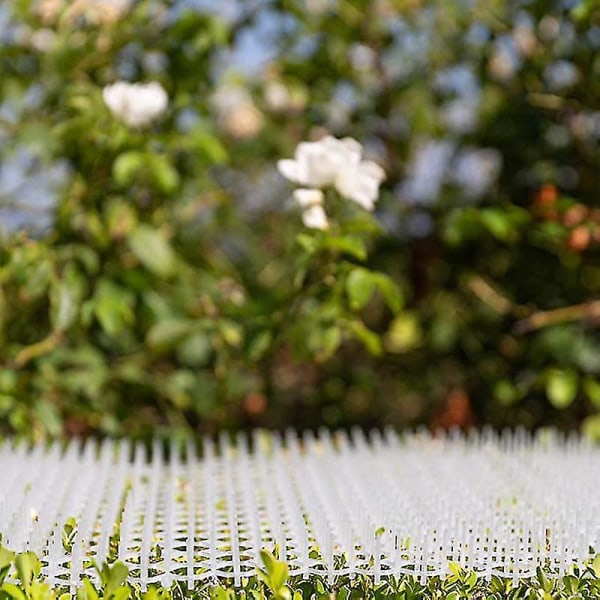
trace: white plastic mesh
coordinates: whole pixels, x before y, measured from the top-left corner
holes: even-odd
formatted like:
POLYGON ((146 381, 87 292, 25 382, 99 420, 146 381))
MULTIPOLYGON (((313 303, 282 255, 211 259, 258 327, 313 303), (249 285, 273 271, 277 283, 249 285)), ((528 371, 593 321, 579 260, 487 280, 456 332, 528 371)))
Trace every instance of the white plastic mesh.
POLYGON ((43 557, 44 573, 52 582, 74 587, 82 575, 95 576, 89 558, 101 563, 108 557, 111 538, 119 530, 117 556, 130 567, 130 579, 144 587, 153 582, 169 585, 176 579, 192 587, 205 580, 232 579, 237 586, 260 565, 260 549, 277 549, 295 575, 319 574, 333 580, 337 575, 368 574, 376 579, 410 572, 423 578, 447 572, 451 560, 485 575, 515 578, 533 576, 538 565, 562 575, 569 565, 590 558, 591 548, 600 549, 600 451, 577 437, 564 438, 555 434, 532 438, 522 432, 498 434, 488 431, 464 436, 457 434, 434 438, 424 432, 402 435, 390 431, 365 434, 358 430, 350 432, 303 434, 238 436, 234 444, 227 438, 178 445, 155 442, 149 454, 142 445, 107 441, 28 447, 6 443, 0 447, 0 529, 4 545, 19 551, 31 549, 43 557), (72 546, 63 544, 63 527, 71 516, 78 522, 72 546))

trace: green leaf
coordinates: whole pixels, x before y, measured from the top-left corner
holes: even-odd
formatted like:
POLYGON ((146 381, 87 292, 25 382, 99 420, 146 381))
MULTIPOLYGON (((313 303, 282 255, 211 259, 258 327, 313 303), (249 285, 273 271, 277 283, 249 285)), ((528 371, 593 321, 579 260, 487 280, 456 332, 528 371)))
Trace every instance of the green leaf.
POLYGON ((271 570, 272 572, 274 558, 271 553, 265 550, 261 550, 260 554, 264 569, 258 569, 257 572, 259 579, 272 591, 274 591, 271 583, 270 576, 271 570))
POLYGON ((177 358, 184 365, 196 367, 206 365, 210 359, 213 351, 213 347, 210 335, 204 331, 198 331, 186 337, 177 345, 177 358))
POLYGON ((10 598, 14 600, 27 600, 25 594, 20 587, 14 584, 8 583, 4 583, 0 589, 0 593, 4 593, 10 598))
POLYGON ((228 157, 227 150, 217 137, 199 128, 198 127, 191 135, 190 141, 196 149, 213 163, 222 163, 226 161, 228 157))
POLYGON ((182 319, 170 318, 172 319, 161 320, 151 327, 146 336, 146 342, 153 350, 162 352, 171 350, 193 331, 194 326, 194 322, 186 319, 182 319))
POLYGON ((301 233, 296 236, 296 242, 303 250, 309 254, 313 253, 317 250, 318 246, 317 238, 313 235, 306 233, 301 233))
POLYGON ((137 176, 144 166, 144 157, 143 153, 136 151, 127 151, 118 156, 113 163, 112 170, 112 174, 115 181, 119 186, 124 187, 130 186, 134 183, 137 176))
POLYGON ((43 423, 50 435, 57 437, 63 432, 63 421, 55 402, 52 402, 49 398, 41 396, 37 398, 34 403, 35 411, 38 417, 43 423))
POLYGON ((596 442, 600 441, 600 414, 596 414, 586 417, 583 422, 581 429, 584 436, 596 442))
MULTIPOLYGON (((127 566, 122 561, 117 561, 111 565, 105 564, 98 570, 101 580, 104 585, 104 598, 108 598, 117 591, 117 589, 125 583, 129 573, 127 566)), ((126 597, 128 596, 127 589, 125 589, 126 597)), ((124 596, 121 592, 120 597, 124 596)))
POLYGON ((221 319, 219 322, 219 330, 225 342, 230 346, 235 347, 239 347, 243 340, 243 334, 244 334, 242 326, 234 321, 227 319, 221 319))
POLYGON ((497 238, 504 241, 511 237, 512 227, 506 211, 499 209, 488 208, 490 209, 482 209, 480 212, 480 217, 482 222, 489 232, 497 238))
POLYGON ((318 333, 317 337, 319 346, 316 353, 316 358, 318 362, 324 362, 333 356, 340 345, 342 340, 342 332, 339 326, 331 326, 318 333))
POLYGON ((172 600, 172 595, 169 589, 164 587, 157 587, 154 585, 150 585, 148 589, 145 593, 142 593, 142 600, 172 600))
POLYGON ((214 587, 210 589, 210 594, 211 600, 231 600, 236 596, 231 589, 227 589, 221 586, 217 586, 219 587, 214 587))
POLYGON ((372 276, 373 280, 389 309, 395 314, 401 310, 403 303, 402 295, 399 288, 392 278, 383 273, 374 273, 372 276))
POLYGON ((574 19, 578 21, 582 21, 589 18, 592 12, 597 6, 596 0, 582 0, 575 4, 571 10, 571 14, 574 19))
POLYGON ((350 329, 354 335, 363 345, 369 353, 375 356, 380 356, 383 352, 382 342, 379 335, 369 329, 360 321, 353 321, 349 323, 350 329))
POLYGON ((400 314, 393 320, 385 337, 385 346, 388 351, 394 353, 405 353, 419 346, 422 340, 422 331, 417 316, 410 312, 405 312, 400 314))
POLYGON ((27 594, 29 592, 32 582, 38 577, 41 571, 41 564, 36 555, 32 552, 24 552, 16 555, 15 564, 17 575, 27 594))
POLYGON ((176 191, 180 184, 180 176, 176 168, 170 162, 166 156, 162 155, 150 154, 148 157, 148 166, 150 170, 153 181, 162 192, 166 194, 170 194, 176 191))
POLYGON ((583 388, 586 395, 592 403, 596 408, 600 409, 600 383, 594 379, 590 378, 586 378, 583 384, 583 388))
POLYGON ((103 278, 98 281, 94 297, 93 307, 95 315, 103 330, 110 336, 115 336, 122 332, 123 328, 133 323, 134 319, 133 305, 134 299, 130 291, 122 287, 110 280, 103 278))
POLYGON ((106 202, 103 208, 104 219, 106 223, 110 237, 113 239, 120 239, 127 236, 134 228, 137 224, 138 218, 134 208, 131 203, 121 198, 112 198, 106 202))
POLYGON ((85 291, 85 281, 82 275, 73 267, 69 265, 66 269, 61 279, 54 281, 50 289, 50 298, 51 308, 50 315, 53 328, 59 331, 65 331, 74 323, 79 314, 81 302, 85 291))
POLYGON ((271 553, 263 549, 260 554, 265 570, 262 579, 272 592, 276 594, 280 594, 289 577, 289 569, 286 562, 277 560, 271 553))
POLYGON ((544 592, 550 592, 552 588, 552 584, 547 578, 544 573, 542 569, 538 566, 536 570, 537 578, 544 592))
POLYGON ((511 405, 517 402, 521 397, 520 391, 518 389, 511 381, 504 379, 497 381, 494 385, 494 396, 502 405, 507 406, 511 405))
POLYGON ((177 257, 168 240, 157 230, 148 225, 142 224, 137 226, 129 237, 129 243, 132 251, 144 266, 150 271, 156 275, 162 277, 169 277, 175 273, 177 266, 177 257))
POLYGON ((571 405, 577 395, 578 387, 578 376, 575 371, 568 369, 563 369, 553 368, 548 371, 546 377, 546 394, 551 404, 558 409, 564 409, 571 405))
POLYGON ((569 595, 568 597, 571 598, 577 593, 579 586, 579 582, 578 578, 572 575, 565 575, 562 580, 564 585, 565 589, 569 595))
MULTIPOLYGON (((118 588, 112 593, 112 600, 128 600, 131 596, 131 588, 125 585, 118 588)), ((105 596, 106 598, 106 593, 105 596)))
POLYGON ((249 345, 248 354, 249 359, 253 361, 258 361, 265 355, 271 346, 273 337, 270 329, 261 331, 253 337, 249 345))
POLYGON ((66 552, 71 553, 73 541, 76 534, 77 528, 77 520, 73 517, 69 517, 65 523, 63 527, 62 536, 62 545, 66 552))
POLYGON ((0 545, 0 590, 9 572, 14 561, 15 553, 5 548, 0 545))
POLYGON ((0 545, 0 570, 12 564, 15 558, 15 553, 0 545))
POLYGON ((375 289, 375 282, 372 273, 366 269, 358 267, 352 270, 346 279, 346 290, 352 310, 360 310, 367 304, 375 289))
POLYGON ((592 561, 591 566, 594 573, 597 578, 600 578, 600 553, 595 555, 594 559, 592 561))
POLYGON ((475 571, 471 571, 467 577, 465 581, 465 585, 467 589, 471 589, 475 586, 477 579, 477 574, 475 571))
POLYGON ((367 250, 365 244, 361 238, 348 236, 332 236, 328 235, 323 237, 321 241, 321 248, 326 249, 338 250, 351 256, 360 261, 366 260, 367 256, 367 250))
POLYGON ((284 561, 275 561, 275 566, 274 564, 273 570, 270 575, 273 587, 277 591, 281 591, 281 589, 285 584, 288 579, 289 575, 289 569, 287 563, 284 561))
POLYGON ((520 229, 529 222, 531 217, 529 212, 521 208, 513 205, 497 208, 484 208, 479 211, 479 216, 483 225, 493 236, 502 241, 507 242, 513 242, 517 240, 519 236, 520 229))
POLYGON ((83 581, 82 585, 77 591, 77 600, 99 600, 98 594, 91 582, 87 577, 83 581))

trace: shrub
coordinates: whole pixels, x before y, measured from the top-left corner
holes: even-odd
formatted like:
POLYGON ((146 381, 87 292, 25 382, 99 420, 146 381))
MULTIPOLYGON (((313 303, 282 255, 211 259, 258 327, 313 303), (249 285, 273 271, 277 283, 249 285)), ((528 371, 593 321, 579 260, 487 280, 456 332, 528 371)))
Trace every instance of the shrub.
MULTIPOLYGON (((598 177, 597 50, 599 12, 595 2, 461 3, 319 2, 273 1, 256 10, 244 3, 236 17, 147 0, 100 3, 21 0, 2 7, 0 135, 4 141, 0 179, 0 429, 35 436, 97 432, 142 435, 157 428, 210 430, 223 427, 382 424, 468 425, 473 423, 578 426, 597 436, 600 404, 598 318, 600 217, 597 209, 598 177), (321 139, 327 133, 354 137, 386 172, 375 216, 327 191, 328 231, 305 227, 298 210, 286 204, 287 185, 274 169, 278 159, 291 157, 298 141, 321 139), (169 96, 166 108, 159 93, 140 101, 135 118, 123 119, 124 88, 115 96, 102 91, 119 80, 154 83, 169 96), (258 37, 269 56, 260 64, 247 64, 249 77, 235 76, 224 60, 229 53, 253 62, 245 44, 258 37)), ((323 214, 314 206, 303 222, 323 225, 323 214)))
MULTIPOLYGON (((287 565, 265 550, 263 554, 264 568, 259 571, 257 577, 249 578, 240 589, 222 585, 208 584, 191 592, 177 586, 170 589, 152 586, 145 592, 126 583, 127 568, 119 562, 98 568, 98 582, 94 583, 89 579, 84 579, 76 591, 77 600, 168 600, 182 598, 210 598, 214 600, 253 599, 294 600, 335 598, 341 600, 352 598, 395 598, 399 600, 459 599, 516 600, 530 598, 559 599, 574 598, 600 598, 600 575, 597 561, 581 569, 574 567, 572 573, 559 580, 549 580, 540 568, 536 578, 515 582, 494 577, 489 582, 454 565, 451 574, 445 577, 433 576, 425 583, 411 576, 387 580, 376 585, 367 577, 359 577, 349 580, 343 578, 331 585, 317 578, 309 580, 290 580, 287 574, 287 565)), ((48 585, 40 575, 41 567, 39 559, 32 553, 13 554, 0 546, 0 600, 64 600, 70 597, 65 587, 48 585), (17 576, 9 582, 10 575, 17 576)))

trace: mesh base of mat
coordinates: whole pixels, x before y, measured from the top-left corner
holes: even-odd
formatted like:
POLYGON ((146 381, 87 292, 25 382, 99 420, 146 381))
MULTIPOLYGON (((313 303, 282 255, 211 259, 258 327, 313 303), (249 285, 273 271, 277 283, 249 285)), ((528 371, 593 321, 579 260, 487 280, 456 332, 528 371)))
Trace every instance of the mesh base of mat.
POLYGON ((5 545, 17 551, 32 550, 42 557, 44 573, 53 584, 75 585, 84 574, 96 578, 89 558, 101 563, 108 558, 111 544, 118 543, 116 555, 130 567, 130 581, 138 584, 185 582, 190 588, 204 581, 231 580, 238 585, 260 565, 260 550, 277 548, 279 557, 288 561, 291 574, 306 576, 318 574, 332 580, 339 575, 365 574, 377 580, 390 575, 414 574, 423 578, 447 573, 449 561, 485 575, 518 578, 533 576, 538 565, 559 576, 571 565, 592 558, 592 548, 600 550, 600 450, 576 437, 565 438, 555 434, 531 437, 523 432, 496 434, 490 431, 433 438, 424 432, 399 435, 392 431, 364 433, 358 430, 350 432, 271 435, 261 432, 213 441, 162 444, 156 441, 150 449, 129 442, 95 441, 29 447, 7 443, 0 447, 0 531, 5 545), (63 529, 69 517, 77 521, 71 544, 63 544, 63 529))

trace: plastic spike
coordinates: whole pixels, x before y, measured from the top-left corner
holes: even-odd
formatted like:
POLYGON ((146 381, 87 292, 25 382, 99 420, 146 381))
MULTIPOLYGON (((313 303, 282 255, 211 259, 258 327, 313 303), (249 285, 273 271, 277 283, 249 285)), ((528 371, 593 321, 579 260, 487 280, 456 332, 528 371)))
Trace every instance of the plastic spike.
POLYGON ((28 446, 7 441, 0 445, 0 468, 6 485, 0 497, 0 532, 4 543, 18 551, 32 549, 42 558, 44 576, 73 590, 82 576, 95 577, 90 558, 100 564, 107 558, 113 533, 120 530, 117 555, 130 569, 130 580, 145 590, 149 584, 181 580, 190 590, 201 580, 233 579, 237 586, 260 565, 260 550, 278 548, 280 558, 287 560, 291 573, 304 577, 317 573, 332 581, 340 574, 371 575, 376 582, 387 576, 411 573, 423 580, 447 572, 450 561, 479 572, 488 580, 495 575, 515 580, 534 576, 536 567, 550 564, 551 575, 560 576, 573 564, 590 559, 590 547, 599 550, 597 475, 600 468, 600 450, 576 436, 545 432, 531 436, 523 430, 498 432, 488 429, 464 435, 457 430, 434 437, 424 430, 402 435, 388 428, 383 431, 305 432, 299 436, 290 429, 282 436, 256 432, 249 437, 221 435, 217 444, 205 438, 200 459, 194 442, 165 444, 155 439, 150 452, 141 444, 73 440, 64 447, 58 444, 28 446), (71 516, 77 521, 71 549, 63 547, 63 527, 71 516))

